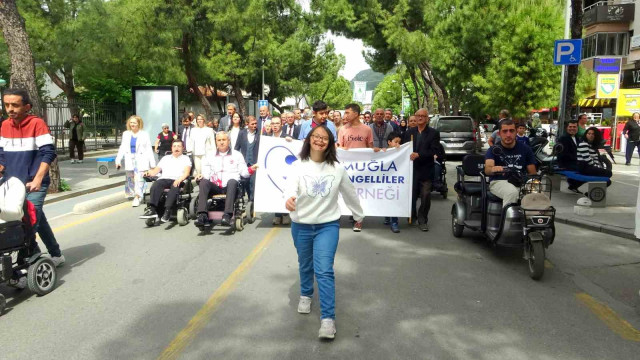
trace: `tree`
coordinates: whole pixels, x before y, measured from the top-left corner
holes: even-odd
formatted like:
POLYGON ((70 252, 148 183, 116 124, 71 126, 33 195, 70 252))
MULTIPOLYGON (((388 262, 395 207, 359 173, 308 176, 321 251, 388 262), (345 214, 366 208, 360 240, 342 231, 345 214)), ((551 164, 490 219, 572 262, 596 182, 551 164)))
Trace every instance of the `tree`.
POLYGON ((373 108, 391 108, 394 114, 399 114, 402 109, 402 80, 400 75, 396 73, 386 76, 382 82, 376 87, 374 91, 373 108))

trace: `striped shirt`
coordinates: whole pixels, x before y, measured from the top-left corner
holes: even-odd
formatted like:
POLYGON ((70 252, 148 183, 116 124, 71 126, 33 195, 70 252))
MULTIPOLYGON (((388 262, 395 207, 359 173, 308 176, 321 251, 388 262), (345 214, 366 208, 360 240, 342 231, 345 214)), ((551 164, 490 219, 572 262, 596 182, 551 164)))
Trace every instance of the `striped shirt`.
POLYGON ((585 141, 584 141, 578 145, 577 152, 577 160, 580 165, 585 165, 592 166, 600 168, 606 168, 600 159, 598 150, 593 147, 585 141))

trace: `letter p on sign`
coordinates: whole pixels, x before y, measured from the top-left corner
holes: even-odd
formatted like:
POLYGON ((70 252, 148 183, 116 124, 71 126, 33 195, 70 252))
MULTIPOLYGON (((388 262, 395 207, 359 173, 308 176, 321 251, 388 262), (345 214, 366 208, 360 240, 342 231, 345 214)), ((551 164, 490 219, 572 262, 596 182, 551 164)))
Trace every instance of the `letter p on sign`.
POLYGON ((556 40, 554 48, 554 57, 553 61, 554 65, 578 65, 581 63, 582 47, 582 39, 569 39, 565 40, 556 40))

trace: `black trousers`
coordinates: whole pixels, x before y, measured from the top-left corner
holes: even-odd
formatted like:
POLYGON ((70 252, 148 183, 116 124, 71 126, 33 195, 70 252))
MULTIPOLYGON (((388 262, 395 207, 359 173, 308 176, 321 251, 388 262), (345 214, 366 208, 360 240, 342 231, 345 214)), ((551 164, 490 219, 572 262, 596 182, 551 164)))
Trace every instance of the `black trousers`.
POLYGON ((220 194, 226 194, 226 199, 224 212, 229 215, 233 214, 235 199, 238 185, 238 181, 232 179, 228 181, 226 187, 222 188, 206 179, 202 179, 199 184, 198 213, 207 212, 207 201, 210 196, 220 194))
POLYGON ((69 143, 70 158, 75 160, 75 150, 77 149, 78 154, 78 158, 79 160, 83 160, 84 156, 84 141, 76 140, 70 140, 69 143))
POLYGON ((256 178, 255 173, 248 178, 242 178, 241 180, 243 183, 243 185, 246 190, 249 201, 254 201, 255 181, 256 178))
POLYGON ((414 179, 413 185, 412 198, 412 219, 417 219, 419 224, 424 224, 428 223, 428 215, 430 208, 431 202, 431 198, 432 180, 420 180, 414 179), (417 198, 420 198, 421 203, 419 208, 416 213, 417 198))
POLYGON ((580 166, 579 173, 590 176, 608 177, 607 186, 611 185, 612 170, 612 166, 611 162, 607 159, 603 157, 603 161, 606 168, 602 168, 594 166, 586 165, 580 166))
POLYGON ((172 183, 176 180, 166 179, 159 179, 153 183, 150 192, 150 199, 149 203, 152 208, 157 208, 158 204, 165 189, 170 189, 167 195, 164 208, 168 210, 173 208, 176 204, 178 197, 180 193, 180 187, 174 187, 172 183))
POLYGON ((627 164, 630 163, 633 155, 634 148, 637 148, 637 150, 640 157, 640 141, 632 141, 628 139, 627 141, 625 155, 627 164))

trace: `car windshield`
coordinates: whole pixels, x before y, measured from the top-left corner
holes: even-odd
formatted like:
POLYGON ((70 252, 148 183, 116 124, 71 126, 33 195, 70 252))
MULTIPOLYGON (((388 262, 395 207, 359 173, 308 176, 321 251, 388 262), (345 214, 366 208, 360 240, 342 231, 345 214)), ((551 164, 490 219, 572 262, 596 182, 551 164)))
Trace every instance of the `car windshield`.
POLYGON ((467 118, 448 118, 446 119, 439 119, 436 125, 436 129, 442 132, 473 132, 471 121, 467 118))

